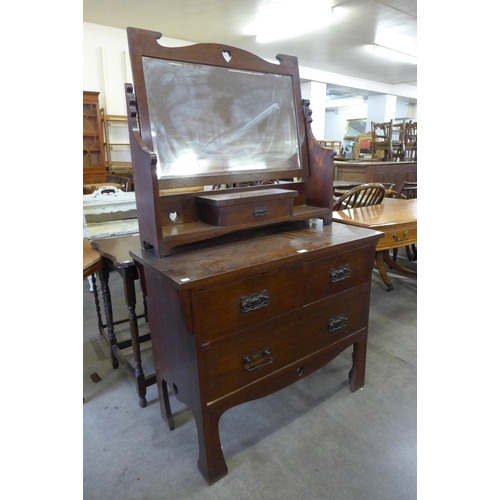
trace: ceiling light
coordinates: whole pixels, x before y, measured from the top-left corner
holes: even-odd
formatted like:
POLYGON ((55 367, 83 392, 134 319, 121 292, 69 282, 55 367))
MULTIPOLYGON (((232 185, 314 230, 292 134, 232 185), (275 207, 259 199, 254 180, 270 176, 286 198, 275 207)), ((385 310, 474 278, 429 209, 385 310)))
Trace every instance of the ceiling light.
POLYGON ((332 21, 333 13, 333 8, 331 4, 331 0, 308 0, 308 4, 306 14, 306 19, 304 19, 304 4, 303 0, 276 0, 262 6, 256 18, 256 41, 259 43, 265 43, 270 41, 292 37, 316 30, 327 25, 332 21))
POLYGON ((365 99, 361 97, 357 98, 350 98, 332 99, 328 99, 326 102, 325 107, 328 108, 334 108, 348 106, 362 105, 365 104, 365 99))
POLYGON ((405 53, 386 47, 374 43, 373 47, 373 51, 383 57, 385 57, 395 61, 411 63, 417 65, 417 57, 409 54, 405 53))

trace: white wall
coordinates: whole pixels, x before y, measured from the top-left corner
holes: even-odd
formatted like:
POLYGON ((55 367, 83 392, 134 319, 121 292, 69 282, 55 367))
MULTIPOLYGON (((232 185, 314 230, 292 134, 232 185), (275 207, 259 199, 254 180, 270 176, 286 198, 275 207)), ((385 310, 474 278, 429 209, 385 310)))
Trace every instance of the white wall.
MULTIPOLYGON (((124 85, 132 82, 126 30, 83 22, 83 91, 100 91, 99 102, 101 108, 105 108, 107 114, 126 115, 126 105, 124 85)), ((192 44, 191 42, 163 37, 160 42, 172 47, 192 44)))
POLYGON ((346 120, 351 119, 362 119, 367 117, 367 105, 363 104, 364 105, 349 106, 334 108, 325 112, 325 140, 343 140, 344 134, 345 134, 346 120))

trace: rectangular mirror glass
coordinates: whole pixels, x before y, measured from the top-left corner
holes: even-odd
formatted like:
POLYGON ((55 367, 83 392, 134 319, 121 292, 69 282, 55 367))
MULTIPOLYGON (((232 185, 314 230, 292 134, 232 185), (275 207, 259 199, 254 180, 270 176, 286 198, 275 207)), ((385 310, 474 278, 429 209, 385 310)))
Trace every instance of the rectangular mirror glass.
POLYGON ((366 118, 361 119, 352 119, 346 120, 346 127, 345 132, 344 139, 354 139, 358 137, 362 134, 365 134, 366 130, 366 118))
POLYGON ((143 56, 144 74, 154 149, 158 157, 157 175, 159 179, 222 174, 227 173, 269 171, 284 172, 302 169, 292 76, 236 70, 222 67, 171 61, 143 56))

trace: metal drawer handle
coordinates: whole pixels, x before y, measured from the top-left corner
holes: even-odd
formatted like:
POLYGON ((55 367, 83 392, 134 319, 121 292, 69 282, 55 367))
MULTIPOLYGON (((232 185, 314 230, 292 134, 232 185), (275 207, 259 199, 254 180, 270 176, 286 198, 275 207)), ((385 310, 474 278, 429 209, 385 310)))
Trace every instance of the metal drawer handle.
POLYGON ((396 242, 403 241, 407 239, 409 235, 409 231, 405 231, 403 235, 403 238, 399 238, 397 234, 398 233, 393 233, 393 238, 396 242))
POLYGON ((345 314, 338 316, 335 318, 328 320, 328 328, 329 332, 332 332, 340 329, 346 326, 348 318, 345 314))
POLYGON ((255 370, 260 369, 272 363, 273 359, 271 356, 269 348, 266 348, 261 351, 258 351, 252 354, 243 357, 244 367, 245 371, 251 371, 255 370), (261 358, 268 360, 259 364, 253 364, 257 361, 261 358))
POLYGON ((256 310, 269 304, 269 297, 267 292, 268 291, 264 290, 259 293, 255 293, 248 296, 244 296, 240 298, 240 310, 242 314, 247 312, 256 310))
POLYGON ((255 208, 253 212, 253 216, 255 217, 264 216, 268 214, 269 212, 268 208, 266 207, 263 207, 259 208, 255 208))
POLYGON ((331 283, 337 282, 345 279, 349 277, 350 275, 350 268, 349 264, 346 265, 335 269, 331 269, 330 274, 330 279, 331 283))

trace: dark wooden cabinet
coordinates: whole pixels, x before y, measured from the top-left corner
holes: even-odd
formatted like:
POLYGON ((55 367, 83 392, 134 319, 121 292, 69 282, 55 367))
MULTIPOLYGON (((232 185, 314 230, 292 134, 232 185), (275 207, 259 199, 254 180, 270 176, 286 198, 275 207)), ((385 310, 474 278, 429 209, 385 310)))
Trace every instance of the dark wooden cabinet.
POLYGON ((99 92, 93 92, 83 91, 83 184, 104 183, 106 180, 106 172, 103 141, 101 120, 99 104, 99 92))
POLYGON ((337 160, 335 162, 335 180, 349 182, 370 183, 377 182, 386 185, 392 185, 393 191, 398 191, 402 186, 405 181, 417 181, 417 161, 375 161, 377 160, 361 161, 356 160, 348 161, 337 160))

